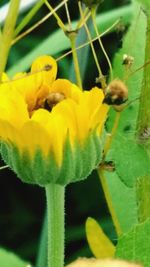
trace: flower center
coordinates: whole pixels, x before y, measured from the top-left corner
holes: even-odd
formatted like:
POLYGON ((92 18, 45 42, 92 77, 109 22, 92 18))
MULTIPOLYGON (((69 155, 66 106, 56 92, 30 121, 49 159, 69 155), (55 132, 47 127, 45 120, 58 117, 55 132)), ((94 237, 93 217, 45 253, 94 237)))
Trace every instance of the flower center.
POLYGON ((65 99, 66 98, 64 94, 60 92, 52 92, 50 93, 49 93, 43 104, 43 108, 49 111, 51 111, 54 106, 65 99))

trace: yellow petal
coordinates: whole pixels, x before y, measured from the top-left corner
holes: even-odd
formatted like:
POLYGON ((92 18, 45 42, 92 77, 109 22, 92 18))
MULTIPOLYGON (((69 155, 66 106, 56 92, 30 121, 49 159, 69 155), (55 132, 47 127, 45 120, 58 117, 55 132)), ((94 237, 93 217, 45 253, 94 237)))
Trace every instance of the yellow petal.
POLYGON ((3 73, 2 76, 2 82, 6 82, 10 80, 9 79, 6 73, 3 73))
POLYGON ((36 104, 37 100, 37 96, 38 94, 42 83, 42 77, 40 77, 41 79, 36 79, 35 75, 24 73, 19 73, 14 76, 12 81, 11 82, 12 87, 16 89, 16 90, 22 94, 28 106, 28 110, 31 111, 33 110, 36 104))
POLYGON ((18 130, 17 130, 7 121, 0 119, 0 139, 1 141, 5 141, 9 144, 14 143, 12 144, 20 145, 21 143, 19 132, 18 130))
POLYGON ((32 157, 33 157, 37 149, 40 149, 43 153, 44 156, 47 156, 50 150, 51 141, 48 134, 44 128, 37 122, 31 120, 26 123, 25 123, 20 132, 20 134, 22 142, 20 149, 22 152, 24 149, 28 150, 31 156, 32 157))
POLYGON ((70 137, 71 144, 72 144, 73 146, 75 137, 78 137, 77 126, 77 120, 75 111, 75 107, 73 107, 77 104, 71 99, 66 99, 58 104, 54 107, 51 113, 56 119, 57 116, 61 116, 68 133, 70 137))
POLYGON ((64 94, 66 98, 70 98, 76 101, 77 102, 78 102, 81 95, 82 95, 81 91, 77 86, 73 84, 69 81, 65 79, 57 79, 52 85, 50 89, 50 92, 60 92, 64 94))
POLYGON ((115 247, 113 244, 105 234, 102 229, 99 225, 94 219, 90 218, 88 218, 86 222, 86 233, 89 245, 95 257, 100 259, 107 258, 112 258, 114 255, 115 251, 115 247))
POLYGON ((31 120, 38 122, 41 126, 46 128, 46 126, 51 117, 51 113, 48 111, 44 109, 39 109, 35 111, 34 112, 32 116, 31 120))
MULTIPOLYGON (((49 151, 51 150, 52 151, 59 166, 61 165, 62 161, 63 153, 63 149, 64 145, 67 135, 68 128, 63 117, 59 114, 55 113, 52 114, 48 112, 49 111, 42 109, 40 109, 36 111, 32 117, 32 121, 37 122, 39 122, 38 123, 48 135, 48 139, 44 139, 45 141, 44 147, 45 145, 45 147, 49 147, 49 151)), ((47 150, 44 148, 44 153, 48 153, 48 150, 47 150)))
POLYGON ((53 83, 56 78, 57 72, 57 64, 55 59, 49 56, 45 55, 45 56, 38 57, 33 63, 31 69, 31 73, 34 73, 35 75, 35 79, 40 80, 41 80, 41 76, 42 78, 43 84, 50 85, 53 83), (50 70, 44 70, 46 66, 50 66, 50 70))
POLYGON ((15 90, 11 89, 13 90, 0 90, 0 118, 7 121, 17 129, 21 128, 25 121, 26 121, 30 118, 29 117, 27 109, 27 105, 24 100, 21 94, 15 90))
POLYGON ((51 147, 59 167, 61 165, 63 157, 63 150, 67 135, 67 127, 66 127, 64 119, 59 115, 54 115, 56 116, 51 116, 51 119, 46 126, 47 126, 47 131, 48 129, 49 136, 51 143, 51 147))
POLYGON ((97 113, 94 119, 95 119, 95 123, 97 123, 97 121, 99 121, 97 131, 98 129, 98 133, 101 134, 103 126, 107 118, 108 112, 110 107, 106 104, 102 104, 104 105, 101 105, 99 112, 100 113, 97 113))
POLYGON ((102 90, 96 87, 92 89, 92 90, 84 92, 84 94, 82 98, 82 105, 87 109, 88 125, 89 128, 93 129, 97 127, 99 124, 99 133, 103 126, 105 121, 106 121, 107 115, 109 108, 109 106, 105 104, 102 104, 102 102, 104 98, 104 94, 102 90))

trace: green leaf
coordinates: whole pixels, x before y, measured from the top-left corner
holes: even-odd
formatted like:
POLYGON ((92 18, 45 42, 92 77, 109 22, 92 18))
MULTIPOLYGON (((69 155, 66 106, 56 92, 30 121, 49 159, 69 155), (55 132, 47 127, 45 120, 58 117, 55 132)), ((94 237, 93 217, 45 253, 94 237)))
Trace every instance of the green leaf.
POLYGON ((102 229, 96 221, 92 218, 88 218, 86 222, 86 233, 89 245, 93 253, 96 258, 112 258, 114 255, 115 251, 115 247, 113 244, 105 234, 102 229))
POLYGON ((147 10, 149 14, 150 10, 150 1, 148 0, 138 0, 142 5, 147 13, 147 10))
POLYGON ((139 222, 143 222, 148 218, 150 218, 150 199, 149 195, 150 191, 150 176, 143 176, 145 177, 140 177, 137 181, 136 187, 137 197, 137 202, 138 214, 138 218, 139 222))
MULTIPOLYGON (((143 70, 136 72, 128 78, 127 83, 129 90, 129 104, 127 108, 121 113, 121 117, 117 131, 113 140, 112 145, 107 157, 107 161, 113 161, 115 165, 116 171, 117 174, 120 178, 126 185, 131 187, 135 185, 136 179, 141 176, 143 176, 150 173, 150 162, 149 157, 143 147, 138 144, 136 138, 136 123, 138 114, 139 104, 139 100, 136 99, 140 96, 141 84, 142 86, 143 70)), ((135 13, 133 22, 124 40, 122 48, 115 58, 113 66, 114 73, 114 77, 123 80, 125 76, 125 69, 122 63, 123 55, 128 54, 134 57, 134 63, 132 67, 133 70, 136 69, 144 64, 145 51, 146 23, 146 17, 141 9, 139 4, 135 3, 134 10, 135 13)), ((111 124, 115 115, 113 109, 110 113, 110 117, 107 126, 110 131, 111 126, 110 123, 111 121, 111 124)))
POLYGON ((119 240, 117 247, 116 254, 116 258, 119 258, 131 261, 139 262, 139 263, 143 264, 144 267, 150 267, 150 255, 149 251, 150 247, 150 240, 149 236, 150 230, 150 219, 148 219, 148 220, 141 224, 139 224, 129 232, 121 237, 119 240))
POLYGON ((112 204, 118 219, 120 227, 122 231, 122 232, 126 232, 130 230, 137 222, 137 209, 136 196, 136 192, 135 188, 130 188, 125 185, 119 178, 115 172, 110 172, 112 173, 107 173, 106 178, 106 182, 109 189, 110 197, 111 195, 112 204))
POLYGON ((31 265, 26 262, 22 260, 17 256, 14 253, 6 251, 6 250, 1 248, 0 251, 0 266, 5 267, 31 267, 31 265))

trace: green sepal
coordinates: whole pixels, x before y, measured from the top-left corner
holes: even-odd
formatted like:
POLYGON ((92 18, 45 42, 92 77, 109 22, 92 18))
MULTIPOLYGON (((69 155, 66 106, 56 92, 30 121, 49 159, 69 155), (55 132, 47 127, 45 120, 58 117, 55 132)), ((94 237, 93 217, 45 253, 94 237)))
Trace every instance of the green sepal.
POLYGON ((85 140, 84 144, 80 144, 77 139, 73 148, 70 143, 69 137, 67 137, 64 145, 63 158, 61 166, 58 166, 54 154, 50 151, 49 155, 46 158, 38 146, 33 159, 31 159, 29 154, 27 150, 24 150, 23 153, 20 153, 18 148, 13 144, 1 143, 1 153, 4 160, 23 182, 44 186, 50 183, 54 183, 62 185, 67 185, 67 184, 85 179, 92 171, 92 170, 96 168, 100 162, 102 157, 102 137, 98 136, 96 132, 92 132, 85 140))

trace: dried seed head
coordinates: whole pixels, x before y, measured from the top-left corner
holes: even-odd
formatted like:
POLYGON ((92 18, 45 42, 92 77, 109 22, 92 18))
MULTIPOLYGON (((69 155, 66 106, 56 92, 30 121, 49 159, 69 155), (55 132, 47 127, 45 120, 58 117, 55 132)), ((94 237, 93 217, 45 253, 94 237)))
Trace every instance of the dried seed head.
POLYGON ((120 105, 126 102, 128 98, 128 89, 126 85, 120 80, 118 79, 116 79, 112 81, 108 86, 105 91, 105 97, 103 102, 108 104, 109 105, 120 105))

